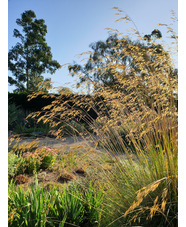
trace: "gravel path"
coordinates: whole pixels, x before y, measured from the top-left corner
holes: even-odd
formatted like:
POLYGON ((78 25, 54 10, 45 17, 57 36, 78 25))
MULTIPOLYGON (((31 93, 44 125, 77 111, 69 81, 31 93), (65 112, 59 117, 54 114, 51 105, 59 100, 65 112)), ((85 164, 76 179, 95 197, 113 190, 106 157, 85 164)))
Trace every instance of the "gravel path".
MULTIPOLYGON (((73 137, 68 136, 70 137, 64 137, 63 139, 59 139, 47 137, 38 137, 39 142, 39 146, 48 146, 54 148, 63 150, 63 149, 67 150, 66 149, 80 146, 87 146, 94 147, 94 143, 92 141, 91 142, 89 137, 85 137, 84 139, 80 136, 73 137)), ((23 137, 19 142, 19 144, 25 143, 25 145, 37 139, 37 137, 23 137)), ((121 154, 117 153, 119 154, 114 154, 116 155, 124 160, 127 159, 127 155, 123 153, 121 154)), ((132 154, 131 156, 134 161, 136 159, 136 155, 132 154)), ((16 142, 17 141, 13 141, 11 145, 11 146, 15 144, 16 142)), ((99 139, 94 136, 94 140, 99 139)), ((101 151, 99 149, 95 149, 99 152, 101 151)), ((9 139, 11 138, 10 136, 9 139)), ((113 155, 112 153, 111 155, 113 155)))
MULTIPOLYGON (((48 146, 53 147, 58 149, 66 147, 77 146, 88 144, 91 144, 90 139, 87 138, 83 139, 82 137, 78 136, 74 137, 64 137, 63 139, 59 139, 47 137, 38 137, 40 147, 41 146, 48 146)), ((23 137, 25 138, 21 138, 21 139, 18 144, 23 143, 27 144, 37 139, 35 138, 37 137, 23 137)), ((17 141, 13 141, 11 145, 14 145, 16 142, 17 141)), ((9 140, 10 142, 10 137, 9 140)))

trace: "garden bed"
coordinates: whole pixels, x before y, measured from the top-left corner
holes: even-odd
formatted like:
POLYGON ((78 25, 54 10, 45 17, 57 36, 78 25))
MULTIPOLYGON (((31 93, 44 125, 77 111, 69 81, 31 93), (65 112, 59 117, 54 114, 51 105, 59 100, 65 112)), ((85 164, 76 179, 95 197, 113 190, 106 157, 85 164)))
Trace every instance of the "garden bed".
POLYGON ((42 184, 42 186, 47 187, 50 185, 54 184, 54 185, 67 183, 70 181, 78 180, 79 178, 84 177, 87 175, 86 171, 81 168, 77 168, 72 172, 60 172, 62 173, 55 171, 55 172, 47 170, 45 171, 41 170, 35 177, 33 174, 21 174, 17 175, 14 179, 15 183, 21 186, 26 187, 30 186, 35 184, 36 177, 40 184, 42 184))

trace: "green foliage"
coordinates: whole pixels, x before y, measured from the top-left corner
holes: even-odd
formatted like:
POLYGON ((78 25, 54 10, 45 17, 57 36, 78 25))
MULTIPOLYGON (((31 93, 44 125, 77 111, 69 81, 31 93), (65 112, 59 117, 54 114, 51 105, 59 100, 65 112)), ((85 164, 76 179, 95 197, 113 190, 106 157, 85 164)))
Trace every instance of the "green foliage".
POLYGON ((66 87, 61 87, 63 86, 57 88, 57 92, 60 94, 65 94, 63 95, 68 94, 66 95, 70 94, 73 94, 73 92, 70 88, 66 87))
MULTIPOLYGON (((132 56, 131 48, 138 48, 142 53, 140 61, 148 62, 148 65, 153 64, 156 58, 151 51, 152 49, 156 51, 157 57, 162 55, 164 51, 163 46, 154 42, 152 42, 151 38, 160 39, 162 36, 159 30, 156 29, 152 31, 151 35, 146 35, 144 39, 133 41, 128 38, 119 38, 117 34, 109 36, 106 41, 99 41, 89 44, 92 50, 90 54, 89 58, 86 64, 82 66, 77 64, 69 65, 69 70, 72 76, 80 74, 78 86, 84 83, 94 83, 94 88, 95 90, 99 88, 99 85, 108 87, 112 87, 114 89, 120 89, 121 86, 120 81, 115 75, 114 70, 113 70, 117 64, 117 73, 121 75, 125 79, 132 80, 134 72, 138 73, 144 81, 144 74, 142 69, 138 65, 136 59, 132 56), (149 36, 148 42, 144 41, 149 36), (108 67, 108 65, 112 65, 112 67, 108 67)), ((127 94, 127 91, 123 89, 123 93, 127 94)), ((169 59, 168 54, 165 58, 169 59)))
POLYGON ((48 193, 44 193, 44 190, 39 188, 40 187, 33 187, 25 193, 24 192, 21 187, 16 187, 12 182, 9 186, 9 225, 12 226, 22 226, 20 225, 27 226, 45 226, 44 223, 45 219, 45 215, 44 211, 47 210, 47 203, 49 199, 48 193))
POLYGON ((133 226, 142 224, 144 226, 168 226, 166 225, 177 226, 177 198, 174 190, 175 178, 167 177, 166 169, 160 169, 162 168, 158 165, 166 161, 162 159, 162 154, 158 154, 152 151, 151 155, 154 154, 153 160, 148 155, 142 154, 138 156, 139 160, 135 159, 135 161, 131 159, 125 160, 121 159, 116 162, 114 167, 108 177, 109 181, 109 188, 107 192, 106 203, 109 204, 107 212, 110 213, 112 226, 124 225, 129 226, 133 226), (158 171, 158 176, 156 171, 158 171))
POLYGON ((19 171, 19 167, 22 159, 15 154, 11 152, 9 152, 8 155, 8 175, 10 179, 14 177, 19 171))
POLYGON ((19 134, 22 134, 26 136, 33 136, 34 134, 35 132, 35 134, 40 133, 43 135, 48 135, 49 131, 50 130, 48 126, 42 127, 43 128, 39 127, 35 128, 37 127, 31 128, 25 128, 25 126, 21 125, 17 125, 15 128, 15 132, 19 134))
POLYGON ((28 93, 26 92, 21 92, 19 93, 8 93, 8 95, 9 103, 13 103, 17 106, 21 106, 20 107, 25 110, 24 111, 29 113, 29 112, 41 110, 44 106, 50 105, 53 100, 54 102, 54 95, 49 95, 46 97, 45 95, 45 98, 40 95, 34 99, 28 101, 28 93))
POLYGON ((86 188, 82 188, 82 190, 84 193, 84 194, 83 198, 86 202, 85 208, 87 212, 85 217, 91 223, 95 225, 99 223, 100 223, 102 216, 102 209, 104 205, 103 206, 104 198, 103 191, 101 191, 105 189, 102 188, 102 190, 98 189, 100 190, 97 189, 96 185, 94 185, 91 181, 85 186, 87 186, 86 188))
POLYGON ((55 151, 55 149, 52 149, 48 147, 41 147, 43 148, 38 148, 33 152, 28 152, 28 151, 22 155, 22 158, 23 160, 19 168, 22 170, 21 173, 26 173, 31 174, 35 171, 37 172, 41 169, 45 170, 46 169, 50 167, 54 164, 57 154, 55 151))
POLYGON ((22 30, 22 33, 16 29, 14 29, 14 37, 20 40, 9 52, 8 57, 8 62, 9 70, 13 73, 14 78, 9 76, 9 81, 10 85, 16 85, 17 88, 16 91, 24 91, 31 92, 40 90, 46 92, 51 88, 50 78, 44 81, 43 73, 48 72, 53 73, 61 66, 58 62, 52 59, 51 48, 47 45, 45 37, 47 33, 47 27, 43 19, 36 19, 36 16, 34 12, 30 10, 23 12, 20 18, 16 20, 17 26, 21 26, 22 30), (45 82, 46 86, 41 85, 40 82, 45 82))
POLYGON ((17 145, 15 144, 14 146, 10 147, 10 153, 9 151, 10 159, 9 164, 10 172, 12 177, 17 174, 24 174, 22 173, 33 174, 34 172, 38 172, 41 169, 46 170, 44 169, 52 168, 52 167, 55 162, 58 155, 57 150, 53 148, 49 147, 38 147, 38 145, 34 143, 36 142, 31 142, 31 143, 24 145, 26 144, 17 145), (16 164, 16 171, 14 171, 14 167, 16 164))
POLYGON ((8 111, 8 121, 9 127, 14 123, 16 122, 17 118, 17 112, 18 108, 14 105, 16 104, 9 104, 8 111))
POLYGON ((23 111, 17 106, 13 103, 9 103, 8 106, 8 125, 9 129, 13 129, 16 125, 21 124, 23 124, 23 111))
POLYGON ((53 167, 51 166, 55 163, 56 157, 57 156, 58 156, 57 152, 55 151, 56 150, 49 147, 45 147, 43 148, 42 149, 42 150, 40 154, 41 158, 42 158, 41 161, 40 169, 44 169, 44 170, 50 167, 53 167))
POLYGON ((25 191, 19 186, 16 186, 12 183, 9 184, 9 226, 51 226, 66 226, 76 224, 74 225, 89 226, 98 226, 100 219, 99 220, 101 210, 102 192, 101 190, 96 190, 92 191, 92 187, 87 188, 87 192, 83 192, 81 187, 74 184, 67 188, 63 187, 64 188, 53 187, 47 192, 43 187, 39 187, 36 181, 36 185, 31 187, 25 191))
POLYGON ((79 133, 81 133, 86 132, 88 127, 87 128, 85 124, 73 121, 68 122, 70 123, 65 123, 65 122, 60 124, 58 127, 59 129, 59 127, 63 129, 63 135, 79 135, 79 133))
POLYGON ((19 166, 20 173, 23 174, 21 173, 33 174, 34 172, 38 172, 40 168, 41 164, 40 160, 37 159, 33 157, 29 157, 29 158, 22 157, 22 161, 19 166))
POLYGON ((24 132, 25 128, 25 126, 21 124, 17 124, 14 129, 15 133, 19 134, 24 132))

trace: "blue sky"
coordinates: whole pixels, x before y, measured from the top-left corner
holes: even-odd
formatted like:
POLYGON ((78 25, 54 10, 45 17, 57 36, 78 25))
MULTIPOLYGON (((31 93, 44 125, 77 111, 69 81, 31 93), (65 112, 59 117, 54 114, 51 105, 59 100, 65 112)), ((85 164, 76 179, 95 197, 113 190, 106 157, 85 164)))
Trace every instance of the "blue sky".
MULTIPOLYGON (((26 10, 32 10, 35 12, 38 19, 44 19, 47 26, 48 32, 46 38, 46 40, 51 49, 54 59, 56 60, 62 65, 66 63, 73 63, 73 61, 79 62, 77 55, 85 51, 90 50, 89 46, 93 41, 104 40, 109 36, 105 28, 116 28, 125 34, 127 28, 132 27, 122 22, 115 23, 114 21, 120 17, 115 15, 116 11, 112 9, 115 5, 126 12, 133 20, 142 34, 150 34, 152 30, 156 27, 158 23, 170 23, 170 11, 173 9, 178 16, 178 0, 94 0, 15 0, 8 0, 8 46, 9 50, 19 40, 13 37, 13 32, 14 28, 21 29, 16 23, 16 19, 21 17, 21 14, 26 10)), ((74 79, 68 75, 68 71, 67 68, 63 68, 56 71, 54 75, 44 74, 45 77, 51 77, 54 86, 70 86, 70 84, 64 85, 67 83, 75 84, 74 79)), ((15 87, 9 87, 8 90, 11 91, 15 87)), ((163 32, 164 39, 168 35, 163 32)), ((174 30, 178 30, 176 26, 174 30)))

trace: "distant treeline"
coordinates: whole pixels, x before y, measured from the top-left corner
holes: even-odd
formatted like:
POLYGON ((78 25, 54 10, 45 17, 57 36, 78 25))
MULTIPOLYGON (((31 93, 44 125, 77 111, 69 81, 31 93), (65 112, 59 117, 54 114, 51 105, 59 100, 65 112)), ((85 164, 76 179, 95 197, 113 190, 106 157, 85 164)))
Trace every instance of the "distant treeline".
MULTIPOLYGON (((48 94, 44 96, 43 95, 39 95, 36 97, 28 101, 28 94, 26 93, 8 93, 8 100, 9 104, 14 103, 14 104, 25 112, 25 116, 28 113, 32 112, 41 111, 43 107, 50 105, 59 95, 57 94, 48 94)), ((60 102, 65 102, 69 100, 68 105, 71 106, 75 104, 74 102, 73 104, 73 96, 77 101, 77 96, 79 95, 70 94, 72 95, 66 95, 60 96, 60 102)), ((97 116, 96 112, 92 109, 88 110, 88 114, 92 117, 90 118, 96 119, 97 117, 97 116)))
MULTIPOLYGON (((59 95, 57 94, 48 94, 44 96, 43 95, 39 95, 36 97, 28 101, 28 94, 26 93, 8 93, 8 98, 9 104, 12 103, 13 103, 18 107, 24 111, 25 115, 25 116, 29 113, 39 111, 41 111, 43 107, 50 105, 55 100, 59 97, 59 95)), ((96 119, 98 115, 97 115, 96 111, 99 112, 101 111, 103 114, 103 110, 99 104, 101 99, 103 102, 104 98, 102 97, 98 97, 94 99, 96 108, 95 109, 91 108, 85 107, 85 111, 92 119, 96 119)), ((61 103, 68 101, 70 102, 67 102, 69 106, 74 106, 76 101, 77 100, 82 98, 82 95, 72 94, 68 95, 66 95, 60 96, 60 102, 61 103)), ((178 104, 177 100, 175 100, 175 104, 176 108, 178 108, 178 104)), ((86 97, 88 98, 90 96, 86 96, 85 99, 86 97)), ((107 111, 104 113, 107 114, 107 111)))

